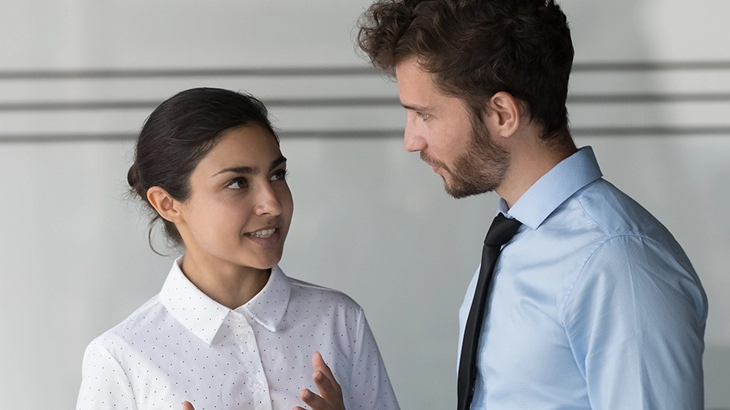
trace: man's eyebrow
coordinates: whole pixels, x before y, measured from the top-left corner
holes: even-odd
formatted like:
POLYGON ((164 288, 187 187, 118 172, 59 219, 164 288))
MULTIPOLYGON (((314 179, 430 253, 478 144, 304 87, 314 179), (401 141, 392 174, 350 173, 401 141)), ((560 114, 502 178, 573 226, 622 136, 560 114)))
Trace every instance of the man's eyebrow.
MULTIPOLYGON (((257 167, 243 166, 238 166, 232 167, 225 168, 219 171, 212 175, 212 177, 222 174, 226 173, 245 174, 251 175, 259 173, 260 171, 257 167)), ((280 156, 272 162, 270 166, 270 170, 272 170, 288 160, 284 156, 280 156)))
POLYGON ((416 105, 404 103, 401 103, 402 107, 408 110, 419 111, 428 111, 430 107, 416 105))

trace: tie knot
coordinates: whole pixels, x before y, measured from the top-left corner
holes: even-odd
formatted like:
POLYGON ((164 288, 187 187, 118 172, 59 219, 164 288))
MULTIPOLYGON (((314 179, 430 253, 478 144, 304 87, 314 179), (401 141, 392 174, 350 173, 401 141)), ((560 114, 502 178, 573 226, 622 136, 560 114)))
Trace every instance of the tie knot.
POLYGON ((509 241, 515 234, 521 224, 518 220, 506 218, 503 213, 499 213, 494 219, 487 233, 484 243, 486 245, 497 246, 501 246, 509 241))

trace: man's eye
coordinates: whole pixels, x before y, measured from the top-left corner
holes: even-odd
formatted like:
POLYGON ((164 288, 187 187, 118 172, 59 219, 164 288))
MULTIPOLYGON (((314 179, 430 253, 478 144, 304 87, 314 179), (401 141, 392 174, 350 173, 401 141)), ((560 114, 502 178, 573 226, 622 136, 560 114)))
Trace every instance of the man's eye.
POLYGON ((421 119, 426 120, 430 118, 430 115, 426 113, 421 112, 417 112, 417 114, 421 119))

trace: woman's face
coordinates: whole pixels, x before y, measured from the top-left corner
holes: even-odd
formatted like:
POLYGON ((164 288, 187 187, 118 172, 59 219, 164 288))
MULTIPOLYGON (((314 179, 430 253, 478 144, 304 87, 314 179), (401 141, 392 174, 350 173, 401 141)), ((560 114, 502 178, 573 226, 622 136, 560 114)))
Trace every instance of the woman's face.
POLYGON ((226 131, 217 143, 199 163, 192 173, 190 179, 191 194, 188 199, 180 205, 181 222, 176 224, 184 241, 186 264, 190 258, 196 264, 223 271, 246 269, 263 270, 269 269, 280 261, 293 212, 293 201, 286 179, 286 160, 282 155, 274 137, 260 125, 254 124, 226 131))

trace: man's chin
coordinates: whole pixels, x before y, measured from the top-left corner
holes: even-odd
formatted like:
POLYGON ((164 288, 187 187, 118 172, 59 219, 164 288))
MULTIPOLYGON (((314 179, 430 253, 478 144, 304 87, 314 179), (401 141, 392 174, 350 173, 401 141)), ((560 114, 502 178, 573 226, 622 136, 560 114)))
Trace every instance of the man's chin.
POLYGON ((485 193, 493 191, 493 189, 488 188, 479 188, 471 186, 456 186, 445 181, 444 186, 446 193, 456 199, 460 199, 485 193))

